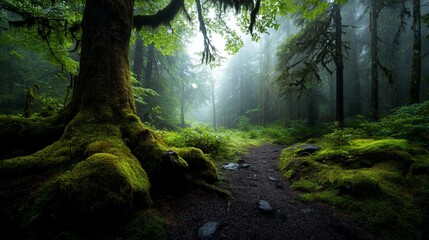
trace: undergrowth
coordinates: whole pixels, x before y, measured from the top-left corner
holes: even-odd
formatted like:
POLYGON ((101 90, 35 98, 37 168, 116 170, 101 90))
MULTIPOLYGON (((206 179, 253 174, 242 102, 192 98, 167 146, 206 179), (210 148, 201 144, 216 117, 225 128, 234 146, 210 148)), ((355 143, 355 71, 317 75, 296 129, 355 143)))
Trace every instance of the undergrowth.
POLYGON ((234 161, 251 147, 253 147, 268 143, 287 145, 304 139, 314 135, 314 129, 310 128, 307 124, 301 121, 290 122, 287 127, 275 123, 265 127, 251 125, 247 121, 242 121, 239 125, 240 129, 219 129, 215 132, 212 127, 202 124, 197 124, 194 126, 177 131, 156 131, 157 137, 163 141, 167 146, 174 147, 193 147, 201 149, 203 152, 219 162, 234 161))
POLYGON ((345 123, 352 127, 340 129, 334 126, 331 132, 320 138, 314 138, 302 143, 286 148, 282 153, 279 167, 284 177, 291 181, 293 189, 299 191, 299 199, 306 201, 323 201, 332 205, 349 215, 358 223, 383 239, 423 239, 427 237, 428 210, 429 192, 429 153, 426 149, 429 138, 429 102, 397 108, 393 113, 377 122, 370 122, 358 117, 352 120, 353 125, 345 123), (298 154, 310 145, 316 146, 321 150, 308 154, 298 154))

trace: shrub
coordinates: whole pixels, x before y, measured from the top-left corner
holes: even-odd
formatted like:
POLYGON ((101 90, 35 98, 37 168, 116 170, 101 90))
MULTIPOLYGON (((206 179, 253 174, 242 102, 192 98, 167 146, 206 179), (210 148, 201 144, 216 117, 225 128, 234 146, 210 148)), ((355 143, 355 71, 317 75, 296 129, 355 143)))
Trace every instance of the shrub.
POLYGON ((179 132, 157 131, 157 136, 163 140, 167 145, 175 147, 193 147, 201 149, 204 153, 208 154, 212 153, 216 153, 225 147, 227 141, 223 135, 215 133, 209 131, 202 127, 196 127, 194 128, 187 128, 179 132))
POLYGON ((429 101, 427 101, 422 103, 404 106, 394 110, 392 114, 383 118, 378 122, 363 122, 361 125, 364 130, 371 136, 379 138, 386 137, 390 137, 401 138, 416 142, 426 143, 429 142, 429 101))

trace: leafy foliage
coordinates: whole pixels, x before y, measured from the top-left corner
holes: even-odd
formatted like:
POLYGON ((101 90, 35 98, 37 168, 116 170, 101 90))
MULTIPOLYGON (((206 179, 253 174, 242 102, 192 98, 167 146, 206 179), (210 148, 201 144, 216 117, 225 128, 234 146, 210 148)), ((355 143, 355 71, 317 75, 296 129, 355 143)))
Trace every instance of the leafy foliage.
MULTIPOLYGON (((327 70, 332 74, 329 65, 335 58, 335 44, 334 31, 332 28, 332 11, 325 11, 311 21, 304 21, 305 25, 300 32, 283 43, 278 49, 277 56, 279 60, 276 67, 279 73, 275 80, 276 84, 280 87, 280 92, 284 97, 288 89, 293 89, 304 90, 307 86, 322 81, 319 72, 322 68, 327 70)), ((326 7, 321 8, 325 9, 326 7)))
POLYGON ((423 143, 427 143, 429 140, 429 100, 422 103, 404 106, 394 110, 392 114, 383 118, 378 122, 363 122, 362 126, 368 135, 379 138, 386 137, 402 138, 423 143))
POLYGON ((226 144, 226 140, 219 134, 213 133, 201 127, 197 127, 193 128, 187 128, 178 133, 172 132, 165 132, 159 131, 163 140, 168 145, 178 147, 195 147, 200 149, 207 154, 212 153, 216 153, 224 148, 226 144))

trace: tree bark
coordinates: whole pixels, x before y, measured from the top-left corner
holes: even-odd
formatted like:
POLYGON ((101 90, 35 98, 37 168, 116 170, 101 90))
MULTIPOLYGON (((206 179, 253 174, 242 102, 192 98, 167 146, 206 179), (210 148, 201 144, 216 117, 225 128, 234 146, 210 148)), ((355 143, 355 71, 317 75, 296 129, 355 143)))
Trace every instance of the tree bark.
POLYGON ((214 130, 216 133, 217 129, 216 110, 216 106, 215 91, 215 84, 212 73, 211 76, 211 97, 212 105, 213 123, 214 130))
POLYGON ((341 12, 341 6, 338 4, 334 4, 334 14, 335 36, 335 49, 336 49, 335 53, 336 75, 336 120, 340 128, 344 126, 344 94, 343 71, 344 67, 343 63, 342 44, 342 35, 341 12))
MULTIPOLYGON (((153 83, 152 81, 155 65, 155 60, 156 62, 155 55, 155 48, 153 43, 149 45, 148 45, 146 66, 144 70, 144 75, 142 80, 143 84, 143 87, 150 89, 154 89, 153 83)), ((142 120, 145 122, 149 122, 153 123, 152 114, 152 108, 155 107, 153 101, 153 97, 149 96, 144 99, 147 104, 146 110, 142 112, 142 120)))
POLYGON ((87 0, 83 17, 82 24, 83 39, 80 66, 80 72, 76 84, 71 104, 74 112, 81 110, 95 113, 104 114, 109 112, 114 113, 125 111, 135 113, 134 99, 131 91, 129 57, 128 51, 131 32, 133 24, 133 0, 87 0))
POLYGON ((421 4, 421 0, 413 0, 413 23, 412 27, 413 31, 413 50, 412 63, 411 80, 409 98, 409 103, 413 104, 414 103, 418 103, 420 100, 419 94, 420 96, 421 69, 421 4))
POLYGON ((377 33, 378 29, 377 25, 378 13, 377 3, 376 0, 372 0, 370 4, 370 21, 371 43, 371 95, 370 114, 370 118, 374 121, 378 121, 379 117, 378 82, 378 37, 377 33))

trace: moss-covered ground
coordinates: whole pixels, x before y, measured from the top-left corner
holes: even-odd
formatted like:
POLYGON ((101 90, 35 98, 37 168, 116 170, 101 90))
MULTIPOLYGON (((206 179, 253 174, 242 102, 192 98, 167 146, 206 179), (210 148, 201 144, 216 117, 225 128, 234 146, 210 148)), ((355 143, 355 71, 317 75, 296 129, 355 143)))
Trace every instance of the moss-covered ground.
MULTIPOLYGON (((91 113, 80 112, 64 129, 62 136, 54 136, 40 149, 27 150, 25 144, 21 150, 18 143, 11 154, 5 151, 6 158, 0 160, 0 223, 5 230, 4 235, 15 239, 50 239, 59 234, 83 230, 87 232, 97 231, 100 227, 105 229, 114 224, 126 221, 131 218, 137 219, 134 212, 152 207, 152 191, 162 189, 166 190, 184 188, 191 185, 214 190, 209 185, 219 180, 217 170, 211 160, 198 148, 175 148, 174 151, 157 139, 152 130, 146 128, 134 114, 125 114, 115 116, 95 115, 91 113)), ((15 122, 12 127, 30 132, 35 136, 56 122, 53 120, 43 125, 43 119, 23 120, 12 117, 2 117, 3 122, 15 122)), ((160 222, 154 216, 143 220, 147 224, 155 225, 160 222)), ((3 133, 8 136, 12 133, 7 124, 0 124, 5 129, 3 133)), ((16 137, 16 142, 25 137, 24 133, 16 137)))
POLYGON ((429 153, 418 145, 403 139, 355 139, 341 143, 332 143, 332 134, 318 140, 312 139, 311 144, 320 147, 320 151, 310 154, 298 154, 302 151, 301 147, 310 143, 297 144, 287 148, 282 152, 281 161, 279 166, 284 176, 292 182, 292 188, 300 192, 299 198, 304 201, 322 201, 331 204, 340 210, 348 214, 360 224, 374 233, 384 239, 422 239, 427 222, 427 211, 429 196, 429 153))

